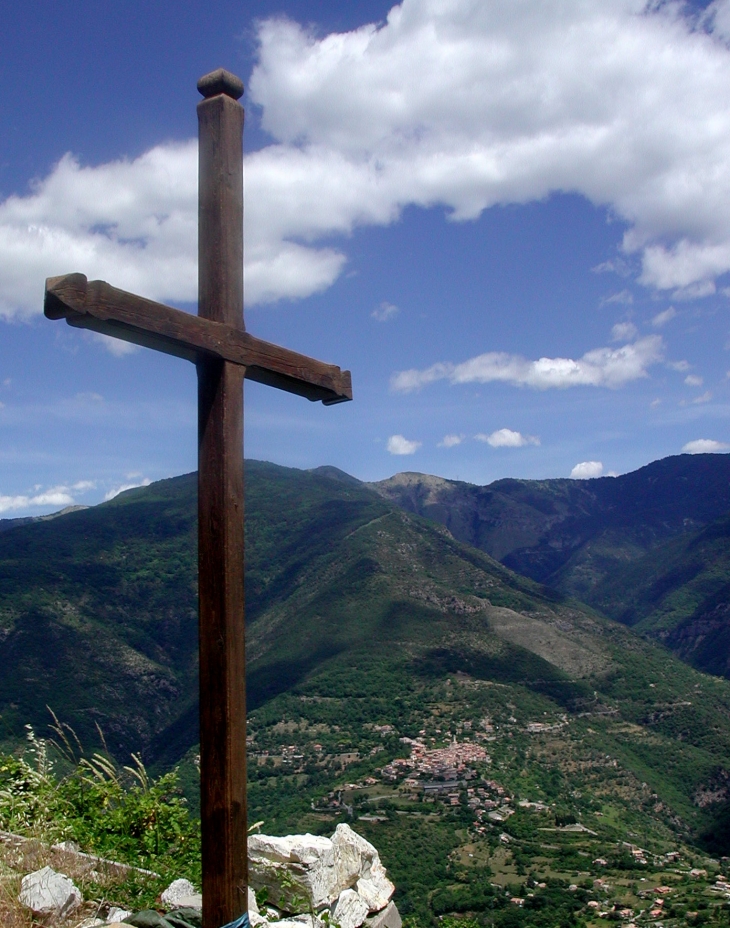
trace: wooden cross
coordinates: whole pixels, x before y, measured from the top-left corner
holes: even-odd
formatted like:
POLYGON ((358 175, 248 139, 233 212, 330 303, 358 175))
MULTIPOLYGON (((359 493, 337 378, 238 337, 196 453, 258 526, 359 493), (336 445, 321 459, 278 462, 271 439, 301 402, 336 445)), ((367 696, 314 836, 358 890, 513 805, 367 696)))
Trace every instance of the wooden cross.
POLYGON ((199 125, 199 300, 198 317, 114 288, 104 281, 89 281, 80 273, 47 279, 44 310, 47 317, 188 359, 197 365, 199 458, 198 467, 201 798, 203 928, 217 928, 240 918, 247 910, 246 727, 245 680, 244 593, 243 379, 248 378, 328 405, 352 399, 351 373, 260 340, 245 332, 243 317, 243 219, 242 136, 244 111, 238 102, 244 86, 236 76, 220 68, 200 79, 197 86, 204 99, 197 106, 199 125))

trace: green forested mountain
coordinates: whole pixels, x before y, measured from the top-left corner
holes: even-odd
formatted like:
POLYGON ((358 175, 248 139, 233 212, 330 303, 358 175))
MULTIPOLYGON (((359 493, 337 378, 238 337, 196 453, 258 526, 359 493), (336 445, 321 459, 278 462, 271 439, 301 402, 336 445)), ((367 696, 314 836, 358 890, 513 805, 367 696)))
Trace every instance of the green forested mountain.
POLYGON ((585 480, 503 480, 481 487, 418 474, 400 474, 372 486, 378 493, 401 507, 446 525, 456 538, 480 548, 521 574, 588 603, 610 617, 659 638, 680 656, 708 672, 730 674, 730 639, 725 620, 728 591, 727 515, 730 510, 730 455, 684 455, 658 461, 622 477, 585 480))
POLYGON ((622 476, 580 480, 559 479, 541 480, 502 479, 483 487, 414 473, 404 473, 371 485, 380 494, 405 509, 445 524, 456 538, 481 549, 522 574, 590 601, 592 588, 619 565, 672 538, 699 529, 730 510, 730 455, 707 454, 671 456, 622 476))
MULTIPOLYGON (((720 854, 730 849, 726 812, 730 791, 730 682, 698 673, 660 647, 565 595, 518 575, 484 552, 457 540, 444 527, 405 511, 382 495, 333 469, 305 472, 247 461, 247 624, 251 820, 264 819, 266 830, 331 831, 334 821, 350 818, 380 848, 399 888, 402 909, 425 916, 506 906, 505 927, 512 911, 493 884, 524 894, 523 925, 561 923, 532 920, 528 883, 566 916, 589 903, 585 887, 610 870, 613 905, 641 906, 639 873, 657 873, 671 881, 670 863, 712 871, 698 847, 720 854)), ((44 728, 48 705, 89 744, 96 744, 98 722, 112 752, 122 759, 139 749, 154 767, 180 764, 184 777, 193 785, 197 722, 194 476, 189 475, 128 492, 107 504, 0 531, 0 721, 6 748, 19 744, 25 722, 44 728)), ((665 519, 677 535, 680 511, 665 519)))
POLYGON ((594 591, 592 602, 606 614, 662 641, 681 658, 710 673, 730 677, 730 515, 724 515, 701 530, 684 535, 656 547, 634 561, 616 568, 594 591))

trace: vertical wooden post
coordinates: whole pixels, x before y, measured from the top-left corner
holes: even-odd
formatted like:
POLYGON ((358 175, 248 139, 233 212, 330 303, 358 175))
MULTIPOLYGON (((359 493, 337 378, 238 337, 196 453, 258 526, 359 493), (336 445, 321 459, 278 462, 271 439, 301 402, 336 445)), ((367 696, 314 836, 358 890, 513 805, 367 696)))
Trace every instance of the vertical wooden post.
MULTIPOLYGON (((247 908, 246 723, 245 688, 244 594, 243 389, 245 367, 218 359, 198 362, 199 434, 199 596, 201 795, 203 928, 218 928, 238 918, 247 908)), ((242 151, 243 109, 237 101, 244 89, 239 79, 221 69, 200 79, 198 88, 205 99, 198 104, 199 132, 199 316, 243 328, 243 218, 242 151)))

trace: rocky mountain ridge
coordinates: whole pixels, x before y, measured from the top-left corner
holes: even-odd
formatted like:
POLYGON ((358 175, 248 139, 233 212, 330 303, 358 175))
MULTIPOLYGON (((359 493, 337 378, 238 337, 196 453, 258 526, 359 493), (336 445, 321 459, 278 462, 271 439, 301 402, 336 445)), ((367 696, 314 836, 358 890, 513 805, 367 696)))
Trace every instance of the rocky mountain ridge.
POLYGON ((457 539, 480 548, 512 569, 566 595, 580 599, 609 616, 656 637, 698 668, 725 675, 730 673, 730 638, 727 625, 730 566, 726 558, 727 514, 730 509, 730 455, 707 455, 667 457, 621 477, 584 480, 500 480, 483 487, 407 472, 369 486, 399 507, 445 525, 457 539))

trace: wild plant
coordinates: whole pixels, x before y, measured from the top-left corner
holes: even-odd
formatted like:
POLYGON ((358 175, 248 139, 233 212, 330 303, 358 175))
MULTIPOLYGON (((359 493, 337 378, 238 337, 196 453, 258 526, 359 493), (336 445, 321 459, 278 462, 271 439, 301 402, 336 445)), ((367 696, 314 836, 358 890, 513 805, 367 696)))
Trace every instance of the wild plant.
POLYGON ((18 755, 0 755, 0 830, 39 838, 46 844, 62 841, 72 841, 85 851, 166 875, 184 876, 199 884, 200 852, 199 824, 191 818, 175 770, 153 779, 138 755, 132 755, 131 764, 119 767, 110 755, 100 731, 102 751, 86 756, 73 730, 52 713, 55 738, 45 739, 38 736, 31 726, 26 726, 27 742, 25 751, 18 755))

